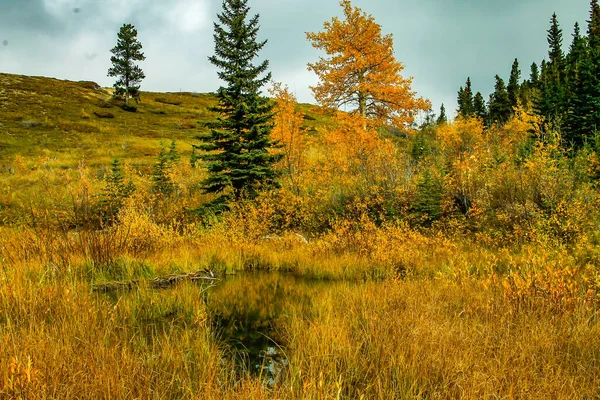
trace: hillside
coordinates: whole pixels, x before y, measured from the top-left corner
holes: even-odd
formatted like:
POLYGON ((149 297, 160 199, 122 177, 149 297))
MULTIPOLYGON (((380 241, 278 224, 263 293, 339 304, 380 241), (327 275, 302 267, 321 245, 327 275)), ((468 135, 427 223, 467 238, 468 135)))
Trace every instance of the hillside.
MULTIPOLYGON (((16 154, 27 158, 50 157, 56 160, 56 167, 74 166, 84 159, 91 166, 109 164, 115 156, 132 165, 147 165, 151 163, 146 157, 156 155, 160 140, 167 143, 173 140, 177 141, 183 155, 189 155, 194 138, 207 130, 202 125, 216 116, 207 109, 216 103, 216 99, 210 94, 193 93, 189 92, 169 93, 142 92, 137 112, 127 112, 120 109, 121 102, 114 100, 109 89, 103 88, 93 82, 74 82, 42 77, 31 77, 19 75, 0 74, 0 158, 4 173, 16 154)), ((306 115, 304 125, 309 130, 331 123, 329 119, 323 117, 313 105, 305 104, 299 106, 306 115)))

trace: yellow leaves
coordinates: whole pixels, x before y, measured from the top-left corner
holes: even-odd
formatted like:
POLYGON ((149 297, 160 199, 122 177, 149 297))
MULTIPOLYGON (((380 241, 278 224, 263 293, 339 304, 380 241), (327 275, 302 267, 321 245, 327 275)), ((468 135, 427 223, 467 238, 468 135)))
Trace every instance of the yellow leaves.
POLYGON ((320 83, 312 89, 316 100, 325 107, 335 109, 353 109, 352 113, 362 115, 370 126, 389 124, 397 126, 404 126, 413 122, 415 114, 420 110, 430 109, 430 102, 421 98, 416 98, 411 89, 412 78, 405 79, 400 73, 405 67, 395 59, 393 52, 393 40, 391 35, 382 35, 381 26, 375 22, 373 17, 352 6, 349 0, 339 2, 343 9, 345 18, 342 22, 336 17, 324 24, 324 32, 306 33, 308 39, 315 48, 322 50, 327 54, 327 58, 322 57, 315 63, 309 63, 307 67, 319 77, 320 83))
POLYGON ((442 124, 437 131, 437 136, 440 141, 442 150, 445 151, 450 158, 460 158, 464 157, 465 153, 473 153, 481 147, 486 140, 483 122, 480 118, 458 118, 452 123, 442 124))
POLYGON ((304 171, 305 159, 305 155, 309 143, 306 135, 306 131, 301 125, 304 117, 303 113, 296 111, 297 104, 294 95, 290 92, 288 87, 284 87, 279 83, 275 83, 270 92, 274 97, 276 102, 274 122, 275 124, 272 130, 271 135, 274 141, 282 146, 279 150, 283 153, 280 165, 284 170, 287 181, 295 194, 300 194, 300 181, 304 171))

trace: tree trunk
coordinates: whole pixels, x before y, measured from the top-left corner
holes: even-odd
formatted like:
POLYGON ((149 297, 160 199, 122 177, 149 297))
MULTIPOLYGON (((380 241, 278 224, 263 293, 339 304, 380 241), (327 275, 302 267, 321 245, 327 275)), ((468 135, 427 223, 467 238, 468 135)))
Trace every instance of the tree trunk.
POLYGON ((366 103, 367 102, 366 95, 363 93, 359 93, 358 98, 358 102, 359 112, 361 116, 363 119, 363 129, 366 129, 366 120, 367 116, 366 103))

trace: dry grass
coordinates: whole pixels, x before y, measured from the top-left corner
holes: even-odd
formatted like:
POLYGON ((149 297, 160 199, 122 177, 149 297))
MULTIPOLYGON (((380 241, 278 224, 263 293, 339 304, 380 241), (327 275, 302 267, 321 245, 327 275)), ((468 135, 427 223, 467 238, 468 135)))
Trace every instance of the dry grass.
MULTIPOLYGON (((444 180, 443 218, 425 228, 411 208, 423 168, 405 153, 411 141, 394 136, 395 145, 367 133, 360 144, 336 132, 332 119, 307 105, 300 105, 309 145, 297 177, 299 195, 286 188, 237 205, 219 217, 199 219, 189 211, 211 199, 197 187, 205 172, 187 163, 194 137, 204 131, 202 123, 213 117, 206 107, 214 103, 212 96, 187 93, 144 93, 136 113, 123 112, 107 92, 94 85, 0 74, 0 349, 0 397, 29 399, 110 398, 236 398, 325 399, 538 398, 567 399, 600 397, 600 286, 597 187, 582 177, 597 158, 575 159, 570 166, 552 147, 535 149, 527 162, 499 162, 493 140, 480 135, 471 140, 476 121, 443 127, 432 145, 431 165, 444 180), (269 389, 259 377, 237 370, 211 329, 211 295, 200 286, 185 284, 163 292, 143 286, 122 297, 92 293, 93 284, 110 281, 146 280, 161 275, 195 271, 206 268, 217 272, 280 271, 322 283, 297 294, 286 286, 280 290, 307 301, 291 306, 273 322, 290 362, 281 383, 269 389), (98 203, 112 157, 119 156, 137 189, 111 223, 98 223, 98 203), (176 140, 182 161, 169 173, 177 191, 166 199, 151 192, 149 177, 160 141, 176 140), (452 199, 457 193, 467 193, 474 203, 468 216, 458 213, 452 199), (348 157, 331 158, 332 149, 347 151, 348 157), (97 118, 96 111, 111 112, 116 118, 97 118), (477 145, 465 151, 464 138, 477 145)), ((518 147, 513 139, 530 127, 507 126, 516 132, 493 131, 509 143, 500 150, 518 147)), ((234 286, 219 294, 233 299, 236 292, 269 290, 234 286)), ((511 152, 504 159, 517 159, 511 152)))

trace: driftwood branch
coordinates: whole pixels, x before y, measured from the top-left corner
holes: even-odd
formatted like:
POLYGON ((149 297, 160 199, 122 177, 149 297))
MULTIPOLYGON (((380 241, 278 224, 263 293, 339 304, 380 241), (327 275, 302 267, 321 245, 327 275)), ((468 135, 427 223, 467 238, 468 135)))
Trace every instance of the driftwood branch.
MULTIPOLYGON (((186 281, 196 282, 200 281, 205 282, 214 283, 220 279, 210 271, 200 271, 181 274, 174 274, 157 277, 151 280, 147 281, 149 287, 154 289, 167 288, 179 283, 186 281)), ((109 292, 123 290, 130 290, 140 285, 140 280, 130 280, 132 281, 120 282, 109 282, 96 284, 92 285, 92 291, 97 292, 109 292)))

